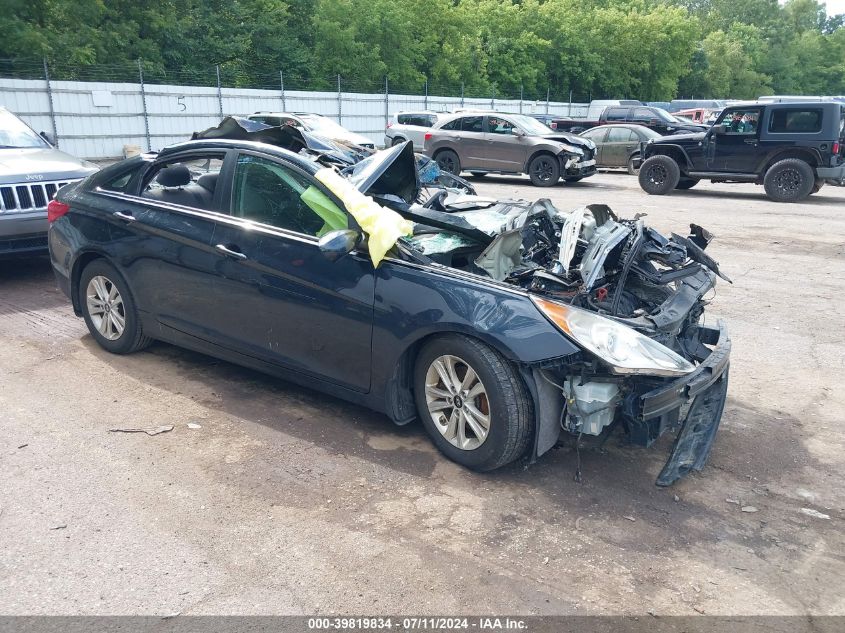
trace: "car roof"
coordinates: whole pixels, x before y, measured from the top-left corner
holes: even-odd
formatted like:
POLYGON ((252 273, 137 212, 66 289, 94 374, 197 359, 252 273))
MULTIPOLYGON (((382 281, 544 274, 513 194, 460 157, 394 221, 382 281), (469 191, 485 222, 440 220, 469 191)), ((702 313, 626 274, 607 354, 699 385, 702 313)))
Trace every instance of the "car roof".
POLYGON ((252 141, 224 139, 197 139, 182 142, 167 146, 158 152, 158 158, 165 157, 185 151, 197 150, 214 151, 212 150, 224 151, 240 149, 254 151, 285 160, 312 174, 319 170, 321 166, 310 160, 298 154, 271 144, 252 141))

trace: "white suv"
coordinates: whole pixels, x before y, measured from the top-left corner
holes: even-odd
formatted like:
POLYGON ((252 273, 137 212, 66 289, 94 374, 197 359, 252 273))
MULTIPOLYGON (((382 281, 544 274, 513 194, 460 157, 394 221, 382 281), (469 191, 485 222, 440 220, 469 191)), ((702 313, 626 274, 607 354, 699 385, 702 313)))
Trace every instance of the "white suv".
POLYGON ((440 113, 432 111, 408 111, 394 114, 387 125, 385 133, 385 148, 410 140, 413 144, 415 150, 420 152, 423 150, 425 133, 437 122, 439 118, 448 113, 440 113))

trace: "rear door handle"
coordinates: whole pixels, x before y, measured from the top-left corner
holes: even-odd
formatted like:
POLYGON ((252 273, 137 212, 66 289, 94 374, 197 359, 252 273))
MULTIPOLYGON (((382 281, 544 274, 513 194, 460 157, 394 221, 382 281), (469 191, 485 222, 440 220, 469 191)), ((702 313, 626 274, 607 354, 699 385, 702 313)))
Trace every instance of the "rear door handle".
POLYGON ((136 218, 129 213, 125 212, 118 211, 113 213, 113 216, 117 218, 126 222, 135 222, 136 218))
POLYGON ((233 258, 244 260, 248 258, 244 253, 239 250, 234 250, 230 248, 223 244, 217 244, 215 248, 226 255, 233 258))

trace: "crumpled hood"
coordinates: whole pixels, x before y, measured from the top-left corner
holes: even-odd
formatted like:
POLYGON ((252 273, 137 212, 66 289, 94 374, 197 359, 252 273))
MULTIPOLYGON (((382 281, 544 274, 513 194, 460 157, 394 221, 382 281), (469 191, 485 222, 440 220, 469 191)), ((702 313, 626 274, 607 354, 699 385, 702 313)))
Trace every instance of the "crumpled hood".
POLYGON ((49 148, 5 148, 0 150, 0 183, 4 184, 77 179, 85 177, 97 171, 98 167, 94 164, 74 157, 57 149, 49 148))
POLYGON ((576 135, 558 132, 554 134, 544 135, 542 137, 552 141, 564 143, 584 149, 594 149, 595 147, 594 143, 576 135))

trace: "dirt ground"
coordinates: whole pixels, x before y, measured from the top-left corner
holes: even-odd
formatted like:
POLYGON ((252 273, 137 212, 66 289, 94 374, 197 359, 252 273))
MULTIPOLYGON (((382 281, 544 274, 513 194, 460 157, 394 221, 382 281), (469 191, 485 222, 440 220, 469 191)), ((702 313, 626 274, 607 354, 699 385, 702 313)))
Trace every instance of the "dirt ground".
POLYGON ((826 187, 802 205, 769 203, 759 186, 706 184, 670 197, 647 197, 628 174, 604 173, 578 184, 539 191, 520 178, 489 177, 478 186, 482 194, 550 199, 564 208, 603 202, 625 217, 643 211, 658 230, 683 232, 694 221, 717 235, 709 250, 735 284, 721 283, 707 317, 727 319, 734 343, 728 406, 707 468, 667 490, 653 485, 671 443, 668 437, 651 449, 629 448, 613 437, 601 450, 582 451, 583 483, 574 483, 575 453, 567 446, 553 451, 529 468, 513 466, 482 476, 445 461, 430 445, 420 425, 398 428, 381 415, 229 364, 162 344, 132 356, 112 356, 98 348, 55 284, 47 261, 0 261, 0 614, 310 614, 314 613, 527 614, 845 614, 845 492, 845 203, 845 189, 826 187), (108 432, 111 427, 169 425, 175 430, 154 436, 108 432))

